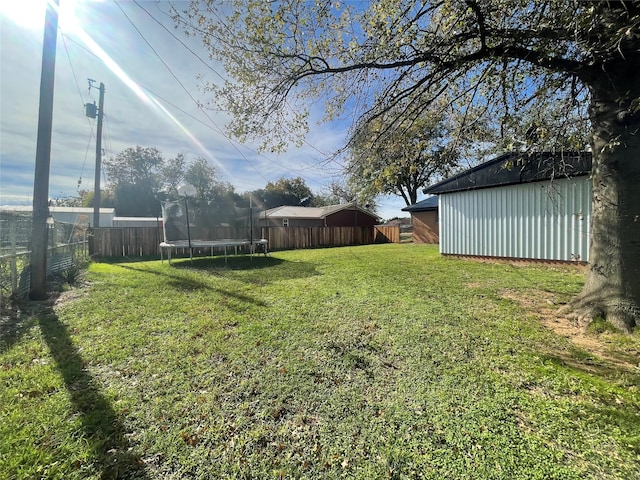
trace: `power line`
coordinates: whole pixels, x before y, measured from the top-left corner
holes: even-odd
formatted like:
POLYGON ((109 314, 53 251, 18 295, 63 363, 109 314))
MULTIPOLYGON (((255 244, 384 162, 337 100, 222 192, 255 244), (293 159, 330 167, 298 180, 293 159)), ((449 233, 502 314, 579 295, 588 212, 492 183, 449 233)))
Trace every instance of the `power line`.
POLYGON ((226 79, 212 67, 187 45, 178 37, 166 27, 163 23, 158 20, 136 0, 132 3, 134 3, 140 8, 153 20, 159 25, 170 35, 177 41, 195 57, 207 68, 215 74, 224 81, 226 79))
MULTIPOLYGON (((133 2, 140 8, 155 22, 159 25, 206 67, 224 81, 225 79, 221 74, 214 69, 194 51, 179 38, 170 31, 163 23, 158 20, 136 0, 133 2)), ((182 87, 199 109, 217 127, 220 134, 224 136, 227 140, 231 141, 202 108, 202 106, 186 89, 182 83, 178 80, 182 87)), ((159 56, 155 49, 147 41, 139 30, 133 26, 143 39, 150 47, 173 76, 177 79, 175 75, 170 68, 159 56)), ((258 152, 254 152, 263 158, 286 169, 290 169, 290 167, 282 164, 274 160, 269 158, 258 152)), ((307 141, 303 139, 303 143, 324 156, 328 155, 307 141)), ((244 155, 238 152, 254 169, 255 168, 244 155)), ((307 168, 317 168, 317 166, 310 166, 307 168)), ((127 16, 128 21, 133 24, 127 16)))
MULTIPOLYGON (((223 76, 214 69, 195 52, 189 47, 180 39, 169 30, 168 30, 164 24, 158 20, 149 12, 140 5, 137 0, 134 0, 134 3, 144 10, 151 18, 163 28, 175 39, 179 42, 190 52, 204 65, 224 81, 227 81, 223 76)), ((327 153, 322 151, 314 145, 309 142, 305 139, 303 139, 302 142, 325 157, 328 156, 327 153)), ((308 168, 317 168, 317 166, 311 166, 308 168)), ((284 127, 290 134, 290 130, 284 127)))
MULTIPOLYGON (((216 70, 212 67, 178 37, 166 27, 163 23, 158 20, 136 0, 133 2, 140 8, 153 20, 159 25, 170 35, 177 41, 186 49, 207 68, 217 75, 221 80, 226 81, 226 79, 216 70)), ((323 156, 327 157, 327 153, 322 151, 314 145, 309 142, 305 139, 302 140, 303 143, 319 153, 323 156)), ((286 130, 291 133, 289 129, 286 130)), ((308 167, 311 168, 316 168, 314 167, 308 167)))
MULTIPOLYGON (((73 78, 84 109, 84 100, 73 65, 66 42, 65 37, 61 29, 59 29, 68 61, 70 66, 73 78)), ((89 138, 86 149, 77 186, 77 190, 79 191, 82 182, 82 178, 88 155, 89 148, 91 141, 94 137, 93 125, 89 118, 85 117, 90 128, 90 133, 89 138)))
MULTIPOLYGON (((253 164, 237 147, 224 133, 202 107, 199 102, 195 99, 178 78, 166 62, 162 59, 158 53, 146 39, 139 29, 135 26, 130 18, 129 18, 123 10, 124 15, 141 37, 176 80, 198 108, 216 127, 221 135, 230 142, 233 147, 254 170, 266 181, 268 180, 253 164)), ((146 14, 168 31, 174 39, 178 40, 183 46, 204 64, 210 68, 200 57, 174 35, 166 29, 162 23, 157 20, 137 2, 133 2, 138 6, 144 10, 146 14)), ((286 169, 290 169, 291 168, 265 156, 261 155, 264 158, 286 169)), ((213 71, 222 78, 215 70, 211 69, 213 71)), ((121 10, 123 9, 118 5, 121 10)), ((321 153, 318 149, 315 149, 321 153)))
POLYGON ((77 185, 77 191, 81 190, 80 189, 81 184, 85 166, 91 142, 94 137, 93 128, 90 133, 85 152, 85 156, 83 162, 80 174, 77 185))
MULTIPOLYGON (((194 116, 165 98, 157 94, 141 83, 134 81, 138 85, 159 99, 191 118, 210 129, 218 133, 229 142, 234 149, 247 163, 257 174, 267 182, 269 181, 257 167, 248 159, 244 153, 239 150, 238 145, 247 149, 269 162, 277 165, 285 170, 294 172, 298 171, 300 176, 303 170, 307 170, 320 167, 311 166, 301 169, 292 169, 290 166, 268 157, 262 153, 258 152, 244 144, 239 144, 227 136, 206 111, 203 110, 202 106, 188 91, 184 85, 172 70, 170 66, 162 59, 154 47, 148 41, 119 4, 115 2, 118 7, 136 31, 180 85, 185 92, 191 99, 199 110, 210 121, 212 126, 194 116)), ((190 48, 174 35, 137 2, 134 3, 140 8, 157 23, 159 24, 200 61, 219 76, 218 72, 216 72, 190 48)), ((95 57, 101 59, 96 54, 72 38, 67 39, 95 57)), ((323 155, 325 154, 309 143, 304 142, 323 155)))
MULTIPOLYGON (((115 3, 142 39, 149 47, 164 66, 178 83, 186 94, 187 94, 198 108, 200 108, 198 102, 191 94, 166 62, 162 59, 158 53, 121 7, 117 0, 115 3)), ((262 178, 268 181, 262 174, 239 150, 236 146, 232 144, 233 147, 262 178)), ((200 109, 211 122, 218 128, 219 128, 207 113, 200 109)), ((138 5, 136 1, 136 5, 138 5)))

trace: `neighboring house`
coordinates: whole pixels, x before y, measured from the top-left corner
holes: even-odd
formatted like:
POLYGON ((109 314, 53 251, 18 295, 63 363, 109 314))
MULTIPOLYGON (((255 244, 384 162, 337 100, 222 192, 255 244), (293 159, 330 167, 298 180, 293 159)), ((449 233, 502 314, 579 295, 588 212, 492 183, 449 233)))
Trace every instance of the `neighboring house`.
POLYGON ((402 211, 410 212, 413 229, 412 238, 413 243, 424 243, 433 244, 439 242, 438 196, 432 196, 428 198, 402 209, 402 211))
MULTIPOLYGON (((93 224, 93 217, 94 209, 91 207, 72 207, 50 206, 49 211, 52 217, 59 222, 74 224, 84 224, 90 226, 93 224)), ((109 227, 113 226, 113 220, 115 216, 115 208, 100 208, 100 227, 109 227)), ((0 211, 19 213, 27 215, 31 215, 33 210, 33 206, 26 206, 1 206, 0 211)))
POLYGON ((395 226, 399 227, 401 231, 412 231, 412 223, 410 217, 405 217, 403 218, 396 218, 386 221, 382 226, 395 226))
POLYGON ((259 213, 259 226, 282 227, 308 227, 331 226, 339 227, 352 226, 372 226, 378 224, 380 219, 377 215, 362 207, 350 203, 345 204, 317 207, 285 206, 276 207, 259 213))
POLYGON ((425 194, 439 195, 439 221, 440 253, 445 254, 564 261, 588 261, 592 195, 589 175, 591 168, 591 153, 508 153, 444 180, 424 190, 425 194))

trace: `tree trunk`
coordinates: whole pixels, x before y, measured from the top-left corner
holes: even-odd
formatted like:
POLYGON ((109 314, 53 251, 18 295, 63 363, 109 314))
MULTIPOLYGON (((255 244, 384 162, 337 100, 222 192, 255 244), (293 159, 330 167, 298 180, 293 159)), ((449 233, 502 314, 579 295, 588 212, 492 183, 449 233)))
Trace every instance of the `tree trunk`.
POLYGON ((583 292, 569 305, 574 315, 580 320, 588 322, 594 318, 601 317, 621 329, 630 331, 640 323, 640 117, 637 103, 640 98, 640 55, 636 52, 631 56, 607 66, 594 75, 590 82, 591 94, 590 116, 593 128, 592 137, 593 158, 592 177, 593 194, 591 235, 589 267, 583 292))

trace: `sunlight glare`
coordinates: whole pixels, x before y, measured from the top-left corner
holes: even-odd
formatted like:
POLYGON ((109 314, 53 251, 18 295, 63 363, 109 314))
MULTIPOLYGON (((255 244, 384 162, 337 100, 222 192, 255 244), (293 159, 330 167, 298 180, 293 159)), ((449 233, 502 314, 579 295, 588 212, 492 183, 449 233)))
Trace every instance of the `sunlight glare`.
MULTIPOLYGON (((174 125, 188 137, 200 150, 206 157, 210 158, 223 173, 228 174, 227 170, 185 126, 156 99, 142 90, 129 76, 93 39, 80 25, 75 14, 77 5, 81 0, 59 0, 58 13, 58 24, 63 33, 67 34, 72 33, 78 38, 142 101, 174 125)), ((55 6, 53 0, 0 0, 0 17, 2 21, 9 20, 22 28, 36 32, 44 29, 47 2, 55 6)))
MULTIPOLYGON (((53 2, 46 0, 2 0, 0 3, 0 16, 3 20, 9 20, 22 28, 35 31, 43 29, 44 25, 47 3, 51 3, 56 8, 53 2)), ((60 0, 58 8, 58 22, 61 29, 68 31, 76 30, 77 22, 75 12, 76 0, 60 0)))
POLYGON ((228 171, 221 162, 220 163, 195 136, 153 96, 147 93, 113 60, 93 39, 86 31, 81 28, 77 28, 75 34, 135 95, 142 101, 153 109, 160 116, 167 119, 182 131, 201 151, 207 157, 214 161, 216 165, 224 174, 229 175, 228 171))

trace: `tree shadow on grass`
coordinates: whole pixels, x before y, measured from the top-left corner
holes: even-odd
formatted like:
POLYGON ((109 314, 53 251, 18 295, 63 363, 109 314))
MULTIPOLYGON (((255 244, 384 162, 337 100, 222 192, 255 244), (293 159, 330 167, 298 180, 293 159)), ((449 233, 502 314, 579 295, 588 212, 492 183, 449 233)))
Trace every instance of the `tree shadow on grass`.
POLYGON ((293 262, 270 256, 260 256, 250 257, 245 255, 228 257, 225 261, 225 257, 205 257, 195 258, 191 262, 188 258, 181 261, 173 260, 172 267, 180 269, 193 269, 202 271, 213 275, 256 285, 264 285, 279 281, 311 277, 319 275, 315 264, 307 262, 293 262))
MULTIPOLYGON (((154 270, 142 269, 127 265, 117 265, 125 269, 138 271, 151 274, 158 276, 162 276, 167 278, 167 286, 172 288, 177 291, 182 292, 186 292, 200 290, 209 290, 214 291, 226 297, 235 299, 243 303, 248 303, 263 307, 267 305, 265 302, 252 296, 240 293, 231 289, 224 289, 212 286, 211 284, 189 278, 185 278, 178 275, 172 275, 165 272, 154 270)), ((158 294, 168 294, 166 291, 158 294)), ((228 303, 227 308, 232 308, 228 303)))
POLYGON ((70 337, 67 326, 63 324, 50 306, 43 306, 36 315, 42 334, 65 384, 72 406, 80 416, 85 436, 94 456, 95 464, 100 468, 100 478, 107 479, 149 479, 144 463, 137 454, 130 450, 130 445, 125 435, 126 431, 124 426, 109 402, 101 392, 96 381, 85 368, 85 362, 70 337))
POLYGON ((137 262, 131 262, 123 263, 121 258, 116 261, 106 261, 122 268, 166 276, 171 279, 171 285, 180 289, 187 289, 212 288, 208 283, 168 273, 174 268, 177 272, 193 270, 211 275, 254 285, 266 285, 274 282, 315 276, 320 275, 315 264, 308 262, 293 262, 270 256, 257 255, 253 257, 246 255, 238 255, 225 258, 221 256, 208 257, 180 258, 174 258, 168 270, 158 270, 157 267, 147 268, 134 266, 137 262))
POLYGON ((540 349, 539 352, 544 363, 548 362, 582 375, 586 375, 597 378, 600 382, 611 383, 618 383, 623 382, 627 386, 636 388, 640 387, 640 374, 635 363, 622 361, 612 355, 608 358, 589 352, 583 350, 578 347, 572 347, 565 350, 554 348, 540 349))
POLYGON ((0 354, 10 349, 14 344, 18 342, 23 335, 37 323, 31 316, 25 315, 21 312, 20 307, 16 304, 12 304, 3 309, 0 313, 0 354))

